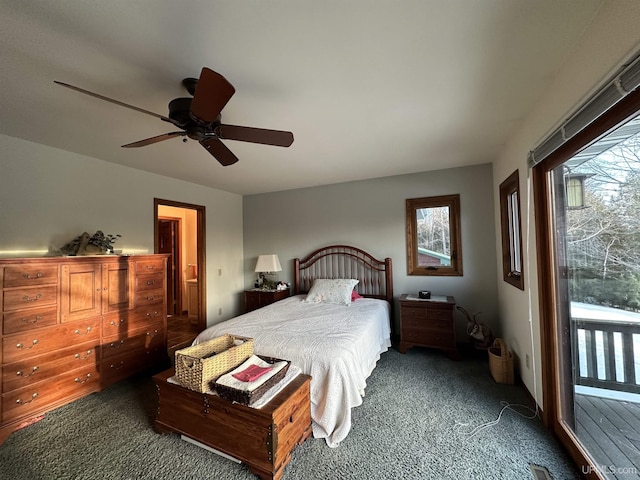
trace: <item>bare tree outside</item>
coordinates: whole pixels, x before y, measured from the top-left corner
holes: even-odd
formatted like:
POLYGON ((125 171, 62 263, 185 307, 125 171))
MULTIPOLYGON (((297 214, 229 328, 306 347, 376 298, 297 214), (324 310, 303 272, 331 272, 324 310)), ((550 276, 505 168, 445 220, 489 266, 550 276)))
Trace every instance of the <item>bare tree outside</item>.
POLYGON ((640 133, 576 167, 571 173, 585 174, 584 192, 585 208, 568 209, 566 221, 567 258, 570 268, 571 300, 640 312, 640 133))

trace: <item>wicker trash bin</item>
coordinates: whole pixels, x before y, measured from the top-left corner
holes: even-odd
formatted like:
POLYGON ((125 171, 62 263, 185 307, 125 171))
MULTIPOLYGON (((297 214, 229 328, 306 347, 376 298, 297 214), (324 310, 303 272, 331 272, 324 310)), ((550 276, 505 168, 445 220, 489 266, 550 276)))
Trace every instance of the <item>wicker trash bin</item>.
POLYGON ((488 350, 490 372, 492 376, 497 383, 508 384, 514 384, 514 375, 513 354, 507 347, 504 341, 500 338, 496 338, 492 346, 488 350))

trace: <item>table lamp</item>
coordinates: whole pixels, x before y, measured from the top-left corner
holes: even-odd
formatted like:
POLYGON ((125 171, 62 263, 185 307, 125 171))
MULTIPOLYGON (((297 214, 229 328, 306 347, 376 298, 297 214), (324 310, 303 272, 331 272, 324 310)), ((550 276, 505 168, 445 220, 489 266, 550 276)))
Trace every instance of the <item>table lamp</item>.
POLYGON ((259 273, 257 282, 257 286, 264 288, 274 289, 276 283, 274 278, 268 278, 267 275, 282 271, 281 265, 278 256, 275 254, 269 254, 265 255, 259 255, 255 268, 255 272, 259 273))

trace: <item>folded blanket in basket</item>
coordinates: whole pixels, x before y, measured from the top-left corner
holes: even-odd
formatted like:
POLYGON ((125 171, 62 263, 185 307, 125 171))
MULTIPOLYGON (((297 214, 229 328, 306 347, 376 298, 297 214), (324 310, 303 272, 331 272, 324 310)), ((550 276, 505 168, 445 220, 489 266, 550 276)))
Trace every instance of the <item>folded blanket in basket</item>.
POLYGON ((287 365, 287 361, 282 361, 271 364, 263 360, 255 355, 252 356, 235 369, 219 377, 215 383, 242 391, 251 391, 257 388, 266 382, 287 365), (260 375, 251 381, 245 381, 235 378, 235 374, 241 373, 253 366, 263 369, 268 369, 265 373, 260 375))
POLYGON ((244 370, 240 372, 234 373, 232 376, 237 379, 244 382, 250 382, 254 381, 271 370, 273 367, 261 367, 257 365, 252 364, 244 370))

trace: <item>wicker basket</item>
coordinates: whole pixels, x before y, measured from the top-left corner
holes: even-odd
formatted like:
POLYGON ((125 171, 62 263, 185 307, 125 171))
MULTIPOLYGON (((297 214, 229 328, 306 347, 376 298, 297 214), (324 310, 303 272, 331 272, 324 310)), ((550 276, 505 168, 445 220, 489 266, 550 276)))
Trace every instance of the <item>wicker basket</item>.
POLYGON ((253 354, 254 340, 250 338, 226 334, 200 344, 175 351, 175 365, 176 379, 181 385, 194 391, 203 392, 207 391, 209 382, 238 366, 253 354))
POLYGON ((514 369, 512 352, 508 350, 507 346, 501 338, 496 338, 494 341, 493 346, 488 349, 489 363, 490 372, 492 376, 497 383, 508 384, 514 384, 514 369))
MULTIPOLYGON (((291 362, 287 361, 287 364, 267 381, 252 391, 247 391, 239 390, 223 385, 218 385, 214 379, 209 384, 210 389, 215 391, 220 397, 231 402, 235 402, 244 405, 250 406, 257 401, 270 389, 285 377, 291 362)), ((273 364, 285 360, 264 356, 258 355, 258 357, 268 363, 273 364)))

